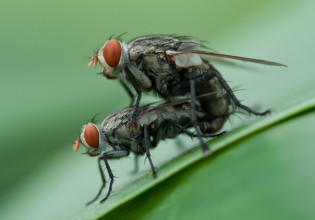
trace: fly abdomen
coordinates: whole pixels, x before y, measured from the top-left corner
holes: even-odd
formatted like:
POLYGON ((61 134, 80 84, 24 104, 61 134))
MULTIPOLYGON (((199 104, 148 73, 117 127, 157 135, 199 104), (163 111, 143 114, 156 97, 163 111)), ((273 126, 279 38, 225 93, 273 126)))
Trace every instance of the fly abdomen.
POLYGON ((195 89, 197 97, 204 94, 211 93, 211 95, 199 98, 198 99, 202 107, 206 113, 212 116, 217 117, 224 117, 229 115, 234 112, 234 108, 230 96, 221 84, 217 77, 220 74, 212 65, 205 61, 197 67, 191 68, 189 75, 189 70, 187 74, 190 79, 194 80, 195 84, 195 89))

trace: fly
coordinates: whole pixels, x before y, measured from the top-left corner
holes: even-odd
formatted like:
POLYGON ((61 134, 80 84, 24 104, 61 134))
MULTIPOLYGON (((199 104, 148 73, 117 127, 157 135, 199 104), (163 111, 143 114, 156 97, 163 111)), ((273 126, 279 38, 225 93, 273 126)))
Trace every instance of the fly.
MULTIPOLYGON (((207 51, 197 50, 202 46, 200 42, 184 37, 179 37, 163 35, 154 35, 135 38, 127 44, 118 39, 109 39, 98 51, 91 59, 89 66, 97 67, 98 62, 102 67, 102 74, 109 79, 118 79, 127 91, 133 103, 134 98, 133 94, 127 85, 131 83, 137 94, 134 111, 128 124, 129 129, 134 130, 138 127, 136 120, 138 112, 142 92, 153 91, 169 101, 173 97, 190 94, 192 102, 195 101, 193 93, 197 96, 207 93, 216 93, 216 96, 199 98, 198 100, 204 112, 210 116, 209 120, 214 117, 226 118, 235 111, 235 108, 238 107, 252 114, 260 116, 270 113, 270 111, 258 112, 243 104, 237 99, 232 90, 218 71, 207 60, 202 59, 200 55, 206 55, 240 60, 275 66, 287 66, 282 64, 270 61, 215 53, 207 51)), ((204 145, 205 153, 207 150, 204 145)), ((194 107, 191 111, 195 111, 194 107)))
POLYGON ((136 121, 139 126, 137 130, 128 130, 128 122, 134 111, 134 107, 130 107, 122 109, 105 118, 99 126, 93 121, 84 125, 81 130, 79 137, 75 142, 73 149, 78 152, 81 142, 86 149, 86 153, 91 156, 99 156, 98 160, 98 164, 102 182, 102 186, 94 199, 86 204, 87 205, 95 201, 100 195, 106 184, 105 175, 101 165, 102 160, 104 162, 110 179, 110 183, 108 191, 106 195, 100 202, 104 202, 110 195, 114 180, 114 176, 107 160, 117 159, 128 156, 132 152, 136 155, 146 155, 150 164, 152 172, 154 178, 156 178, 156 172, 150 154, 150 149, 156 147, 160 140, 177 137, 181 133, 187 134, 191 137, 198 137, 201 143, 204 143, 203 138, 216 137, 225 133, 213 134, 220 130, 225 121, 220 117, 213 117, 211 121, 206 117, 206 113, 203 112, 199 105, 195 106, 196 111, 192 112, 191 109, 193 102, 187 102, 191 99, 186 99, 180 101, 162 104, 153 108, 150 105, 140 106, 136 121), (199 132, 193 133, 187 129, 194 127, 199 122, 198 126, 208 127, 208 134, 202 134, 199 132))

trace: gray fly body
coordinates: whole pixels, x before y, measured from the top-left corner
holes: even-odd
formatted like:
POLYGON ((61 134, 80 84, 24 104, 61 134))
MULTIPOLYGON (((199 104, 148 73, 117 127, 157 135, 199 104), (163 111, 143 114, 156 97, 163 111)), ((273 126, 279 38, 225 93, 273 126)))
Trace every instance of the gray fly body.
MULTIPOLYGON (((101 202, 107 199, 111 192, 114 177, 107 161, 112 159, 116 159, 128 156, 131 151, 137 155, 141 155, 145 154, 151 166, 154 179, 156 175, 154 166, 150 156, 150 149, 156 147, 160 140, 177 137, 181 133, 187 134, 191 137, 198 137, 201 142, 203 142, 202 138, 215 137, 225 133, 213 134, 195 134, 188 130, 193 127, 194 121, 191 109, 191 103, 184 101, 178 101, 176 102, 162 104, 154 108, 149 105, 139 107, 138 115, 136 121, 139 126, 136 130, 130 130, 128 127, 128 122, 134 111, 133 107, 122 109, 105 118, 99 126, 94 123, 88 123, 83 126, 80 133, 79 138, 75 143, 74 150, 78 150, 81 142, 85 147, 88 155, 93 156, 101 155, 98 160, 103 184, 98 194, 90 203, 96 200, 105 186, 105 177, 100 162, 104 161, 106 167, 110 178, 110 184, 107 195, 101 202)), ((195 106, 197 119, 203 126, 210 127, 217 127, 218 120, 209 121, 205 118, 205 114, 199 106, 195 106)), ((212 133, 218 130, 214 129, 212 133)))
MULTIPOLYGON (((136 129, 138 126, 136 120, 139 104, 142 92, 153 91, 169 101, 173 97, 190 94, 192 101, 195 101, 194 95, 198 96, 207 93, 215 92, 217 96, 205 97, 198 99, 204 112, 208 115, 210 121, 217 117, 224 122, 231 113, 235 112, 235 106, 255 115, 265 115, 271 111, 257 112, 246 106, 240 103, 227 83, 216 69, 206 60, 202 59, 200 55, 205 55, 235 59, 269 65, 286 66, 282 64, 263 60, 220 54, 207 51, 197 50, 201 45, 198 41, 192 40, 186 37, 178 37, 163 35, 153 35, 136 38, 127 44, 115 39, 110 39, 100 48, 96 55, 92 57, 89 66, 101 64, 103 75, 111 79, 119 79, 130 96, 133 101, 133 94, 125 83, 132 85, 136 91, 137 95, 134 112, 131 117, 129 125, 130 129, 136 129)), ((202 129, 207 129, 206 127, 199 127, 202 129)))

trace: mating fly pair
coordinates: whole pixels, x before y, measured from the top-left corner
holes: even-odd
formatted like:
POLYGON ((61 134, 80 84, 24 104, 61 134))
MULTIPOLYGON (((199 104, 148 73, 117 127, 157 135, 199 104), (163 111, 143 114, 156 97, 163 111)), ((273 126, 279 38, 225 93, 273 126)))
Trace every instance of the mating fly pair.
MULTIPOLYGON (((195 49, 202 46, 200 42, 184 37, 179 37, 163 35, 153 35, 133 39, 128 45, 118 39, 109 39, 98 51, 91 59, 88 65, 96 67, 99 62, 102 67, 102 74, 109 79, 118 79, 133 100, 133 94, 127 85, 131 84, 136 91, 137 95, 134 111, 128 124, 129 130, 136 130, 139 126, 136 119, 142 92, 152 91, 156 93, 167 100, 169 100, 173 97, 190 94, 192 103, 196 101, 194 96, 198 96, 208 93, 215 93, 215 96, 209 96, 198 98, 198 100, 209 121, 220 118, 222 127, 228 116, 235 112, 235 106, 255 115, 264 115, 271 112, 268 110, 260 113, 253 110, 249 107, 242 104, 235 96, 232 90, 217 70, 205 59, 199 55, 205 55, 235 59, 263 64, 279 66, 286 66, 279 63, 256 59, 221 54, 195 49)), ((209 154, 209 150, 205 143, 201 142, 204 155, 209 154)), ((201 127, 203 133, 207 133, 211 132, 211 127, 201 127)), ((199 126, 194 125, 197 132, 200 136, 199 126)), ((192 108, 193 116, 196 109, 192 108)))
POLYGON ((133 104, 134 96, 128 85, 131 84, 137 94, 135 106, 123 109, 105 118, 101 124, 89 123, 83 126, 79 139, 75 142, 74 150, 78 150, 81 142, 85 147, 90 156, 101 155, 98 160, 103 185, 96 197, 91 202, 96 200, 105 186, 105 177, 100 163, 104 161, 110 180, 109 188, 106 196, 101 202, 107 199, 111 192, 114 177, 107 160, 128 156, 130 151, 138 155, 146 154, 155 178, 155 170, 150 155, 150 148, 156 146, 161 139, 177 137, 180 133, 185 133, 193 137, 198 137, 202 147, 204 155, 210 154, 210 150, 201 138, 219 136, 213 134, 221 129, 229 115, 234 114, 236 106, 254 115, 264 115, 270 112, 269 110, 260 113, 240 103, 227 83, 216 69, 205 59, 199 55, 207 55, 253 62, 269 65, 282 66, 286 65, 268 61, 221 54, 195 49, 202 46, 199 42, 185 37, 178 37, 162 35, 154 35, 133 39, 128 45, 118 39, 109 39, 92 58, 89 65, 96 67, 99 62, 102 67, 102 74, 109 79, 118 79, 131 97, 133 104), (152 91, 167 100, 171 100, 175 97, 180 96, 190 95, 189 102, 173 102, 153 108, 146 106, 139 106, 142 92, 152 91), (193 127, 197 134, 192 133, 186 129, 193 127))

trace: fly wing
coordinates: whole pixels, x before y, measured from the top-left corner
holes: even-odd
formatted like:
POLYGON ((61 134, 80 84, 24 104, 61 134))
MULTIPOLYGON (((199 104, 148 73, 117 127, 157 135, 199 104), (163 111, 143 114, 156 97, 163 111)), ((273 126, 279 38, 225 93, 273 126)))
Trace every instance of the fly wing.
MULTIPOLYGON (((181 99, 176 101, 170 102, 166 102, 152 108, 146 110, 142 112, 138 115, 137 120, 141 120, 141 117, 146 116, 151 113, 155 112, 164 108, 171 107, 169 106, 174 106, 189 102, 191 101, 191 100, 190 96, 189 98, 181 99)), ((206 93, 195 97, 198 98, 196 99, 209 96, 213 96, 217 94, 217 92, 213 92, 209 93, 206 93)), ((155 120, 156 118, 156 116, 153 116, 151 119, 151 121, 155 120)), ((148 107, 152 104, 149 104, 145 106, 148 107)))
POLYGON ((237 56, 223 54, 206 51, 194 50, 187 50, 179 53, 198 54, 207 55, 212 56, 226 58, 239 60, 251 62, 267 65, 278 66, 282 66, 287 67, 286 65, 279 63, 271 61, 263 60, 259 59, 249 58, 237 56))
POLYGON ((276 62, 258 59, 229 55, 211 52, 207 51, 195 50, 197 48, 201 46, 201 43, 190 38, 184 37, 180 37, 164 35, 151 35, 153 36, 148 36, 137 38, 131 41, 128 45, 129 50, 129 54, 131 61, 135 61, 142 55, 160 53, 164 53, 167 55, 173 56, 175 59, 175 63, 180 67, 186 67, 199 65, 201 63, 201 59, 199 55, 206 55, 225 58, 233 59, 251 62, 268 65, 277 66, 287 66, 276 62))
POLYGON ((176 65, 180 67, 188 67, 198 65, 202 63, 201 56, 200 58, 199 54, 213 56, 225 58, 235 59, 245 61, 263 64, 267 65, 280 66, 286 66, 286 65, 275 62, 258 59, 242 57, 217 53, 207 51, 193 50, 201 45, 200 44, 200 43, 196 41, 183 41, 180 45, 175 53, 175 55, 177 51, 177 55, 174 56, 176 65))
POLYGON ((196 48, 200 46, 200 43, 196 41, 183 41, 180 45, 177 50, 180 51, 185 51, 190 50, 196 48))

